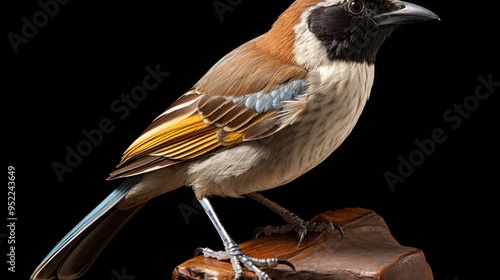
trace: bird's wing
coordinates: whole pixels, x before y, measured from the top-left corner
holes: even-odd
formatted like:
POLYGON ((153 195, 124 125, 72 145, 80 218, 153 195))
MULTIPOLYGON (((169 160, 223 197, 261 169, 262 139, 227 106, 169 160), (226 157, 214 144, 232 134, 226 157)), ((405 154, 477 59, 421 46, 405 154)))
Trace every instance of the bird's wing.
POLYGON ((204 156, 238 144, 244 141, 251 141, 271 135, 280 129, 281 125, 277 114, 282 108, 284 103, 295 100, 308 88, 305 79, 306 71, 298 66, 268 56, 252 46, 252 40, 227 55, 211 68, 203 78, 196 84, 194 88, 183 95, 158 117, 149 126, 125 152, 120 163, 108 179, 137 175, 172 165, 179 162, 204 156))

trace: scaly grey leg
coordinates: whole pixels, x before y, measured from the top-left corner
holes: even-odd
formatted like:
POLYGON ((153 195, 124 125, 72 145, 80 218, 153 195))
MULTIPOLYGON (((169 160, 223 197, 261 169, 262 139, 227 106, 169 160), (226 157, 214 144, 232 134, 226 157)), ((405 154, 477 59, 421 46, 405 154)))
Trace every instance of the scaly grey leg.
POLYGON ((201 198, 199 201, 205 211, 212 222, 224 244, 225 250, 223 251, 214 251, 208 248, 196 248, 195 255, 203 254, 206 257, 215 258, 221 260, 230 260, 231 263, 235 272, 234 279, 240 279, 243 275, 243 271, 241 265, 242 264, 248 269, 256 274, 260 280, 271 280, 271 278, 256 266, 263 266, 271 268, 275 267, 279 264, 284 264, 290 267, 295 272, 295 267, 289 261, 274 258, 260 259, 247 256, 242 252, 234 240, 229 235, 218 218, 211 204, 207 198, 201 198))
POLYGON ((305 221, 295 214, 258 193, 254 192, 247 195, 275 212, 283 218, 288 224, 281 226, 267 226, 259 228, 254 232, 254 237, 256 238, 262 234, 268 235, 275 234, 286 234, 293 231, 297 232, 299 235, 299 241, 297 247, 300 246, 307 232, 319 232, 333 228, 339 230, 342 238, 344 233, 341 227, 331 222, 313 222, 305 221))

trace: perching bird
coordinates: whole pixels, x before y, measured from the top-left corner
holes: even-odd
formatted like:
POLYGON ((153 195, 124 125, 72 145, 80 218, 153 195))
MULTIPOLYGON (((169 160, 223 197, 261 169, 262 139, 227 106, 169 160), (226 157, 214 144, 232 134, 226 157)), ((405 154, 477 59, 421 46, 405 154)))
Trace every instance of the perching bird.
POLYGON ((222 58, 188 91, 157 117, 124 153, 120 163, 108 179, 125 178, 123 183, 61 240, 36 269, 30 279, 77 279, 83 275, 116 232, 150 199, 183 186, 190 186, 220 235, 225 249, 218 252, 206 248, 198 250, 208 257, 221 257, 231 261, 237 280, 243 273, 243 266, 256 273, 259 279, 270 279, 260 266, 272 267, 280 263, 294 267, 285 260, 270 259, 260 260, 244 255, 221 224, 207 198, 211 196, 236 197, 249 195, 275 210, 294 223, 291 228, 304 233, 314 226, 296 217, 287 216, 281 208, 255 193, 284 185, 310 170, 327 158, 349 135, 356 123, 369 97, 374 78, 374 64, 377 52, 384 41, 399 24, 439 19, 434 13, 417 5, 395 0, 296 0, 277 20, 268 32, 240 46, 222 58))

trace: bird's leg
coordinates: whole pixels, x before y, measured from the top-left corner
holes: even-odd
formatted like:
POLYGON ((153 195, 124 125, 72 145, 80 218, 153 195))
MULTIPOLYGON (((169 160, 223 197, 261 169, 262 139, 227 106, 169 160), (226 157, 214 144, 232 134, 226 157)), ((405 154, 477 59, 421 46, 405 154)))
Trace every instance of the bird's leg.
POLYGON ((339 230, 342 239, 343 235, 343 231, 340 226, 330 222, 313 222, 305 221, 295 214, 258 193, 254 192, 246 195, 257 201, 269 208, 281 216, 288 224, 281 226, 267 226, 259 228, 254 232, 254 237, 256 238, 263 234, 265 235, 278 234, 285 234, 294 231, 299 234, 299 241, 297 247, 300 246, 307 232, 319 232, 330 229, 334 229, 339 230))
POLYGON ((214 251, 208 248, 199 248, 195 250, 195 255, 203 254, 206 257, 215 258, 219 260, 229 260, 231 263, 235 272, 234 279, 240 279, 243 275, 243 270, 241 264, 242 264, 248 269, 256 274, 259 280, 271 280, 271 278, 257 266, 262 266, 271 268, 275 267, 279 264, 285 264, 295 271, 295 267, 289 261, 273 258, 259 259, 247 256, 243 254, 239 247, 226 231, 218 218, 212 206, 207 198, 201 198, 199 201, 216 229, 221 238, 225 248, 225 251, 214 251))

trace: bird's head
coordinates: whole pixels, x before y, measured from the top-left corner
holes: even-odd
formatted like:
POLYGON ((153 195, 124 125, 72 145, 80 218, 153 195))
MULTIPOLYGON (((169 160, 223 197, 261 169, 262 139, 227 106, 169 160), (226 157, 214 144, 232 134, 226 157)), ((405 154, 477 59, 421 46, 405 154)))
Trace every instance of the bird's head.
POLYGON ((282 58, 289 59, 307 68, 318 66, 336 60, 341 60, 374 63, 377 52, 384 41, 391 33, 397 25, 422 22, 429 20, 440 20, 436 14, 418 5, 396 0, 296 0, 277 20, 270 31, 261 39, 263 45, 275 50, 274 53, 282 58))

